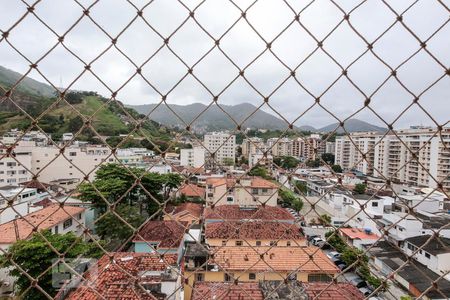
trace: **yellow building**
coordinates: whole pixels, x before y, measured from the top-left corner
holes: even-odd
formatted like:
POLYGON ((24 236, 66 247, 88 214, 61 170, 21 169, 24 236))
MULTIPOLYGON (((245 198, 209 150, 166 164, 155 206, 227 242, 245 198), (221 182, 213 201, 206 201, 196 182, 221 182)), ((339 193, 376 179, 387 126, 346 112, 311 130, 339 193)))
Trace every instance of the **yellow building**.
POLYGON ((185 256, 185 284, 184 288, 185 294, 185 299, 191 299, 192 292, 192 288, 195 282, 232 282, 237 281, 254 282, 265 280, 283 281, 289 279, 306 282, 329 281, 339 270, 319 248, 315 247, 250 247, 240 246, 212 247, 208 250, 200 249, 201 245, 193 245, 198 247, 196 252, 189 248, 185 256))

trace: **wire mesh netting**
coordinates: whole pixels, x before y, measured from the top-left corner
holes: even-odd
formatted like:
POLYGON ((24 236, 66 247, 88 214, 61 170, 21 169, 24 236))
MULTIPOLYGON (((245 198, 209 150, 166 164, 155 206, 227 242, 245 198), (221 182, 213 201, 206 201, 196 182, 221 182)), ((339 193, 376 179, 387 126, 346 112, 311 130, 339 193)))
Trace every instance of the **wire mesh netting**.
POLYGON ((23 299, 344 299, 446 299, 450 297, 449 200, 450 179, 449 74, 449 1, 261 1, 151 1, 11 0, 0 3, 0 104, 0 296, 23 299), (318 126, 334 123, 316 130, 305 122, 318 126))

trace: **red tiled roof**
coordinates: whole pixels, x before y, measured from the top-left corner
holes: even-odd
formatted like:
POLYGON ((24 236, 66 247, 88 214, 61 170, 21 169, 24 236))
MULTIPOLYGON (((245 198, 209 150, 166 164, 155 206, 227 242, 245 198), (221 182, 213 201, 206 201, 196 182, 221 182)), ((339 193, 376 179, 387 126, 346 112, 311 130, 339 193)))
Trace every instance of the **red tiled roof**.
POLYGON ((37 202, 33 203, 33 206, 37 206, 40 207, 38 206, 46 207, 52 204, 53 202, 48 198, 44 198, 44 199, 37 202))
POLYGON ((209 264, 216 264, 221 268, 227 271, 241 271, 264 272, 290 272, 294 271, 312 273, 322 273, 333 274, 338 272, 339 270, 321 250, 316 247, 256 247, 234 246, 233 247, 225 246, 216 249, 214 257, 210 259, 209 264), (263 259, 260 258, 263 254, 263 259))
POLYGON ((132 242, 158 242, 158 248, 177 248, 179 247, 184 235, 186 227, 186 222, 181 222, 173 221, 151 220, 146 223, 135 237, 132 242))
POLYGON ((294 217, 285 209, 279 207, 267 206, 260 206, 254 209, 240 208, 239 205, 220 205, 213 208, 205 208, 204 215, 205 219, 224 220, 228 221, 229 220, 258 219, 263 220, 280 220, 295 221, 294 217))
POLYGON ((176 215, 182 213, 187 212, 193 216, 199 218, 200 218, 203 211, 203 205, 198 203, 185 202, 187 203, 183 203, 175 207, 171 214, 174 215, 176 215))
POLYGON ((373 240, 377 240, 381 237, 376 234, 372 233, 368 233, 362 229, 358 228, 340 228, 339 230, 343 235, 347 236, 351 239, 362 239, 373 240))
MULTIPOLYGON (((122 299, 132 300, 147 299, 163 299, 165 298, 147 294, 138 283, 142 284, 143 282, 148 281, 147 277, 142 278, 141 273, 147 271, 164 271, 170 265, 176 265, 177 259, 177 254, 164 254, 161 258, 161 254, 122 252, 120 253, 109 253, 113 255, 113 261, 105 254, 94 267, 90 268, 84 275, 85 280, 72 292, 64 299, 73 300, 90 300, 105 299, 109 300, 122 299)), ((152 276, 151 280, 158 281, 162 279, 157 276, 152 276)))
POLYGON ((278 239, 299 240, 305 237, 300 233, 300 229, 297 225, 278 222, 266 221, 248 221, 246 222, 232 221, 220 222, 209 223, 206 225, 205 236, 207 238, 234 239, 278 239))
POLYGON ((258 283, 254 282, 239 282, 238 284, 221 282, 196 282, 193 289, 192 300, 205 300, 209 299, 222 300, 241 300, 241 299, 264 300, 263 295, 259 287, 258 283))
POLYGON ((194 184, 184 184, 179 190, 179 192, 187 197, 199 197, 204 198, 205 196, 205 188, 200 187, 194 184))
POLYGON ((10 244, 15 243, 18 239, 23 240, 29 238, 33 232, 33 228, 37 227, 40 230, 50 229, 54 226, 63 222, 85 211, 85 208, 65 205, 62 209, 59 204, 54 204, 24 216, 20 218, 0 225, 0 244, 10 244))
POLYGON ((361 300, 365 298, 361 292, 357 288, 352 285, 348 283, 337 283, 333 284, 322 282, 305 283, 303 285, 307 294, 310 299, 325 300, 361 300))

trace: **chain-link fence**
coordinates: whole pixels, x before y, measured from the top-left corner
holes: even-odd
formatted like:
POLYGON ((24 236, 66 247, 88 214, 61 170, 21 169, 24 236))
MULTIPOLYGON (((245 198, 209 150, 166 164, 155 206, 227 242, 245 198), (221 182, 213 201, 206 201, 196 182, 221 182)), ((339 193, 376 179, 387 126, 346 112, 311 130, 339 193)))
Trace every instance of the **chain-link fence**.
POLYGON ((21 74, 0 67, 0 130, 3 135, 0 146, 0 291, 4 297, 35 299, 276 299, 402 299, 446 299, 450 297, 449 200, 450 160, 448 36, 449 5, 447 1, 263 1, 88 1, 7 1, 0 4, 1 12, 0 64, 16 68, 21 74), (325 120, 337 123, 318 130, 305 126, 304 120, 325 120), (382 127, 362 125, 355 117, 371 120, 382 127), (142 97, 140 104, 156 104, 132 107, 125 104, 142 97), (178 107, 198 101, 206 105, 178 107), (253 99, 250 108, 237 105, 253 99))

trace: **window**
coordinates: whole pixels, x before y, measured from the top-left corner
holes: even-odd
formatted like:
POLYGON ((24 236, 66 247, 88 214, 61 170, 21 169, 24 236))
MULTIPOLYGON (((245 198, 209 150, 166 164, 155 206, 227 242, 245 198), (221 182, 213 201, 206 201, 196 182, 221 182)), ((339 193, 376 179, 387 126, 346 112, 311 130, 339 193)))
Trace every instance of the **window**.
POLYGON ((257 195, 258 193, 258 189, 254 188, 252 190, 252 194, 256 195, 255 194, 257 195))
POLYGON ((256 246, 261 246, 261 241, 256 241, 256 246))
POLYGON ((372 207, 378 207, 378 202, 372 202, 372 207))
POLYGON ((268 191, 268 189, 267 188, 263 188, 262 191, 262 193, 267 193, 268 191))
POLYGON ((289 241, 287 241, 286 244, 286 246, 291 246, 291 242, 289 241))
POLYGON ((63 229, 66 229, 72 226, 72 219, 67 219, 69 220, 64 221, 63 225, 63 229))
POLYGON ((255 280, 256 278, 256 274, 254 273, 249 273, 249 280, 255 280))
POLYGON ((418 248, 416 247, 410 243, 409 244, 408 242, 407 247, 409 250, 414 251, 418 248))
POLYGON ((428 260, 429 258, 430 260, 431 256, 429 253, 425 252, 425 256, 428 260))
POLYGON ((277 242, 275 241, 270 241, 270 246, 277 246, 277 242))
POLYGON ((233 281, 233 274, 231 274, 225 273, 224 276, 224 280, 225 282, 229 282, 233 281))
POLYGON ((16 162, 7 162, 7 166, 9 167, 13 167, 16 166, 16 162))
POLYGON ((59 225, 56 225, 54 229, 55 229, 54 232, 56 234, 58 234, 59 230, 59 225))
POLYGON ((75 156, 78 154, 75 152, 69 152, 69 156, 75 156))
POLYGON ((82 216, 81 212, 80 214, 77 215, 77 220, 81 220, 82 216))
POLYGON ((196 276, 196 281, 199 282, 204 281, 204 274, 202 273, 197 273, 196 276))
POLYGON ((309 274, 308 277, 308 282, 329 282, 331 281, 331 277, 329 275, 325 274, 309 274))
POLYGON ((222 246, 226 246, 227 242, 228 241, 223 240, 222 242, 222 246))
POLYGON ((241 241, 236 241, 235 244, 237 246, 242 246, 243 244, 243 242, 241 241))
POLYGON ((233 203, 234 201, 233 197, 227 197, 227 203, 233 203))

